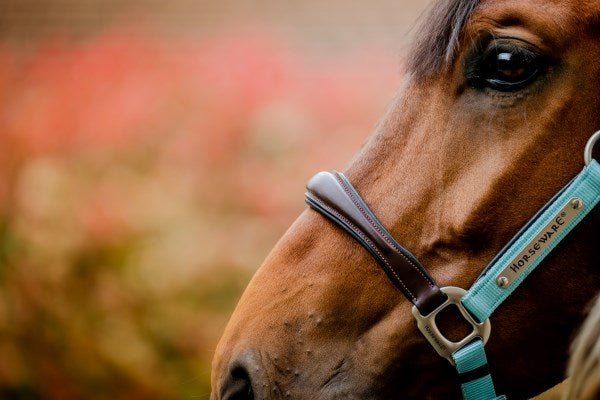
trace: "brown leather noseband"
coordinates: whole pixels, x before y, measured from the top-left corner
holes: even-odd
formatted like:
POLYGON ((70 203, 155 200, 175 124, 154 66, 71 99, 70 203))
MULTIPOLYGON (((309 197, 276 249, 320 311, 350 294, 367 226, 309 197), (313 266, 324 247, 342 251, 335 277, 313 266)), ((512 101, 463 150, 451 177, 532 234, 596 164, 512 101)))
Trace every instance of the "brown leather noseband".
POLYGON ((340 226, 356 239, 375 259, 398 289, 415 305, 422 315, 427 315, 440 306, 447 300, 447 296, 440 289, 434 280, 416 258, 407 250, 400 245, 369 208, 345 176, 338 172, 320 172, 311 179, 307 185, 308 191, 305 195, 306 202, 313 208, 340 226))

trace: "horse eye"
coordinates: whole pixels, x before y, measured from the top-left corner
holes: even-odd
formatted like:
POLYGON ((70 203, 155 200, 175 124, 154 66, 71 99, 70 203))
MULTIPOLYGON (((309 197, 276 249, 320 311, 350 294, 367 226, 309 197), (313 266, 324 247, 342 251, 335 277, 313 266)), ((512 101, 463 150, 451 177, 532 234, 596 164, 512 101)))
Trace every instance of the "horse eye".
POLYGON ((544 57, 533 51, 520 46, 493 43, 489 48, 480 55, 475 57, 467 67, 467 78, 473 86, 481 88, 485 87, 504 92, 510 92, 519 90, 527 86, 531 83, 539 76, 543 69, 544 65, 544 57))

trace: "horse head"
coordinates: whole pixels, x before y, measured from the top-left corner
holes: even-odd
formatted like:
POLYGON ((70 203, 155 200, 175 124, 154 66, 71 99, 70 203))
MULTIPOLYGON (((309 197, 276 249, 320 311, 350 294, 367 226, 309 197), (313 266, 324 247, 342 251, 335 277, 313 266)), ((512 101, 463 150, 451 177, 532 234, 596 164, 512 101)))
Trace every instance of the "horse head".
MULTIPOLYGON (((391 234, 420 260, 440 286, 470 287, 486 265, 530 217, 583 168, 582 151, 591 134, 600 127, 600 1, 570 0, 444 0, 433 5, 420 30, 407 62, 406 74, 391 108, 344 173, 391 234)), ((409 303, 364 248, 338 227, 311 209, 302 214, 274 248, 247 287, 221 339, 213 363, 213 399, 385 399, 396 398, 441 399, 461 397, 453 366, 437 355, 416 326, 409 303)), ((581 320, 585 307, 599 289, 597 242, 600 212, 597 207, 543 262, 540 266, 491 317, 492 332, 486 348, 498 390, 512 398, 525 398, 541 392, 563 379, 570 338, 581 320)), ((464 327, 448 322, 448 336, 461 335, 464 327)))

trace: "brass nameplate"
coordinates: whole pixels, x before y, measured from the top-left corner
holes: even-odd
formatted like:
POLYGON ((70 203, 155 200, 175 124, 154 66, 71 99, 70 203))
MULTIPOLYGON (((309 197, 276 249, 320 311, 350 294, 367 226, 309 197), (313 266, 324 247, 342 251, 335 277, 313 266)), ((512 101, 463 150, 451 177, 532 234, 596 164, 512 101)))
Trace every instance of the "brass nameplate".
POLYGON ((569 224, 584 208, 583 200, 576 198, 572 198, 567 203, 552 219, 548 224, 541 229, 538 233, 512 260, 508 261, 507 265, 497 277, 496 282, 501 287, 507 287, 512 283, 535 261, 539 258, 542 252, 552 244, 556 240, 558 236, 569 224))

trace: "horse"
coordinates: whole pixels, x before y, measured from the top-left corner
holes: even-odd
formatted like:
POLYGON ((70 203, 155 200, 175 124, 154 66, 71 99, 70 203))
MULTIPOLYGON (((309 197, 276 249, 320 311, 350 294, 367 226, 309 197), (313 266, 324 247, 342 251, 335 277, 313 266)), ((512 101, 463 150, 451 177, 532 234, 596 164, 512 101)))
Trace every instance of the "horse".
MULTIPOLYGON (((600 128, 600 0, 438 0, 427 11, 406 58, 404 76, 390 108, 343 173, 396 240, 418 259, 441 286, 470 287, 489 261, 545 203, 583 168, 581 152, 592 133, 600 128)), ((245 290, 218 344, 213 361, 211 400, 280 399, 450 399, 462 397, 454 368, 434 351, 414 322, 409 302, 365 249, 344 231, 311 208, 302 213, 271 251, 245 290)), ((485 347, 496 388, 513 400, 535 396, 562 380, 572 338, 600 286, 598 242, 600 207, 596 207, 491 316, 492 332, 485 347)), ((466 328, 453 317, 443 317, 447 337, 462 337, 466 328)))

